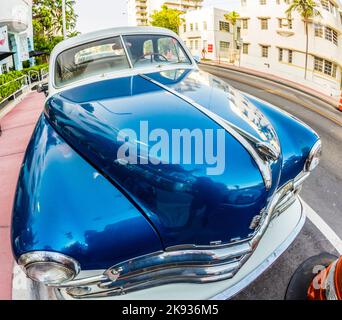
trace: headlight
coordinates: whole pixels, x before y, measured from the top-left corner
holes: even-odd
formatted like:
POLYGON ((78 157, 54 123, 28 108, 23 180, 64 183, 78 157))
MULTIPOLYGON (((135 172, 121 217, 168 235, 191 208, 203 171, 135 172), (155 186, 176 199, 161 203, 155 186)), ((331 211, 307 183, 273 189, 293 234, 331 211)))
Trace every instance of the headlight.
POLYGON ((71 280, 79 273, 80 269, 78 262, 72 258, 60 253, 43 251, 35 251, 33 252, 26 253, 20 256, 18 263, 23 269, 27 276, 32 280, 40 282, 44 284, 59 284, 71 280))
POLYGON ((319 163, 319 160, 321 155, 322 149, 321 140, 318 140, 311 149, 308 157, 305 163, 304 169, 306 170, 304 171, 310 172, 316 168, 319 163))

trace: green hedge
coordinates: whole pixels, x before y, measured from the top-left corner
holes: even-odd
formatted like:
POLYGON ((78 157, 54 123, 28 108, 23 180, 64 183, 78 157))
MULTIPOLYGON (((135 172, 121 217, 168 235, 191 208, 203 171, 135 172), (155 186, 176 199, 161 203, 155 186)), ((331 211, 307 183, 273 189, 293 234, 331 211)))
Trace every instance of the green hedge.
POLYGON ((28 75, 30 70, 32 70, 40 72, 42 68, 46 68, 47 64, 43 64, 41 65, 35 66, 21 70, 22 71, 12 71, 5 74, 0 74, 0 101, 1 101, 15 92, 20 89, 23 84, 25 80, 24 78, 21 80, 10 82, 11 81, 21 77, 24 75, 28 75))

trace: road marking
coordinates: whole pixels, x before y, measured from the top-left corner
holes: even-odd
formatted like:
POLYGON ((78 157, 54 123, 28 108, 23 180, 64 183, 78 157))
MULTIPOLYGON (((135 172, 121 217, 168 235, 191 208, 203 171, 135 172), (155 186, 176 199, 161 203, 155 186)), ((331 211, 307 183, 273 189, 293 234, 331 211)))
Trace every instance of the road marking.
POLYGON ((329 226, 310 206, 306 203, 305 202, 307 216, 309 219, 320 231, 334 247, 341 256, 342 254, 342 241, 339 237, 329 226))

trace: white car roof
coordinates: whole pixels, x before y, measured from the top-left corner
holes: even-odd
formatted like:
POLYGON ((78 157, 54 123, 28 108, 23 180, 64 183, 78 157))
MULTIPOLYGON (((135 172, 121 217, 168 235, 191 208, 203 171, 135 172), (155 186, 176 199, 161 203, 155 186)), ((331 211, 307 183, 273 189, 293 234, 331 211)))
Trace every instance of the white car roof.
POLYGON ((69 48, 85 43, 109 37, 121 35, 136 34, 161 34, 170 35, 174 37, 178 37, 175 33, 170 30, 165 28, 146 26, 142 26, 138 27, 122 27, 110 28, 96 31, 79 35, 62 41, 56 45, 52 52, 50 57, 50 61, 54 61, 57 55, 61 52, 69 48))
MULTIPOLYGON (((89 82, 99 80, 103 80, 103 75, 97 75, 93 77, 71 83, 62 87, 58 88, 54 86, 55 60, 60 53, 70 48, 94 41, 122 35, 139 34, 155 34, 172 36, 179 41, 190 59, 192 63, 189 67, 193 68, 195 64, 190 52, 176 33, 170 30, 165 28, 146 26, 142 26, 138 27, 120 27, 105 29, 79 35, 62 41, 55 46, 50 55, 49 70, 49 95, 53 95, 57 92, 89 82)), ((142 72, 140 71, 142 70, 132 69, 123 70, 121 73, 130 74, 142 72)), ((165 69, 175 68, 175 65, 162 67, 165 69)), ((154 66, 148 71, 152 72, 156 70, 154 66)), ((149 70, 143 70, 146 72, 149 70)))

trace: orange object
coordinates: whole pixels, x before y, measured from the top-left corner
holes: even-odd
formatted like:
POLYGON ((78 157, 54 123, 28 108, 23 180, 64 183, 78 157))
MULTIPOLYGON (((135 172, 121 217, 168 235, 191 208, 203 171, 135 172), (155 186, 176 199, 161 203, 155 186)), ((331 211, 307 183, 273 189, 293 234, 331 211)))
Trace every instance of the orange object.
POLYGON ((338 110, 341 111, 342 111, 342 92, 341 90, 340 102, 339 100, 338 110))
POLYGON ((342 300, 342 256, 332 263, 326 268, 318 273, 312 281, 309 287, 307 292, 307 296, 309 300, 342 300))

